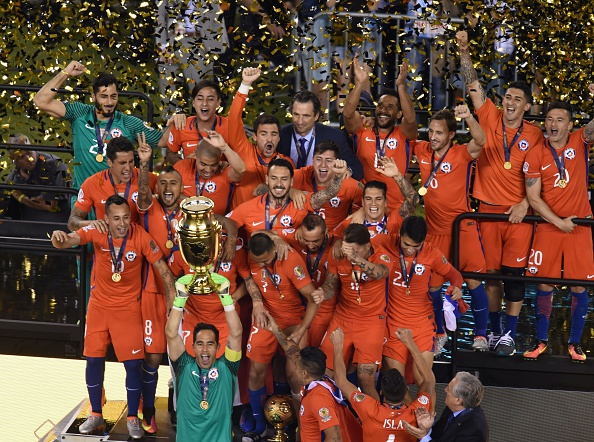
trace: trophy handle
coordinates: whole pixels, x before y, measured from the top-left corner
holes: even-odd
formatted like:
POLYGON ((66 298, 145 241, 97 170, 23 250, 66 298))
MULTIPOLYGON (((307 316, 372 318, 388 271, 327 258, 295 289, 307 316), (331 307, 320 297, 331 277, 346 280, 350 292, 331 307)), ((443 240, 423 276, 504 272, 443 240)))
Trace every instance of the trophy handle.
POLYGON ((220 289, 220 284, 215 283, 212 278, 210 271, 207 271, 206 274, 202 274, 194 273, 191 282, 187 286, 187 290, 189 294, 196 295, 207 295, 218 292, 219 287, 220 289))

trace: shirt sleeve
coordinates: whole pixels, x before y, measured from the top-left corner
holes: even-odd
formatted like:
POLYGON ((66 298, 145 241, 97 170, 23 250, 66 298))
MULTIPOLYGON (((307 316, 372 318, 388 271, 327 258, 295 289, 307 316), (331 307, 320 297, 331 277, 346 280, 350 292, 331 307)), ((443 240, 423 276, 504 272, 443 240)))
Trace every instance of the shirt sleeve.
POLYGON ((354 391, 349 398, 349 402, 355 411, 361 418, 364 422, 365 420, 362 416, 373 416, 375 411, 375 400, 371 397, 359 391, 354 391))
POLYGON ((540 146, 529 150, 528 154, 526 155, 525 160, 523 166, 523 171, 526 178, 541 178, 541 173, 540 168, 542 160, 538 152, 540 146))
POLYGON ((138 225, 135 225, 135 227, 139 233, 142 251, 143 254, 149 263, 153 264, 163 258, 163 254, 159 247, 151 236, 138 225))
POLYGON ((64 103, 66 110, 65 114, 63 119, 71 122, 89 113, 93 108, 93 106, 82 103, 77 101, 71 102, 64 101, 64 103))
POLYGON ((237 375, 239 369, 241 358, 241 351, 236 351, 226 347, 225 352, 223 357, 223 361, 227 367, 234 376, 237 375))
POLYGON ((75 207, 88 213, 90 213, 94 205, 94 201, 92 197, 93 193, 92 185, 91 180, 95 177, 91 176, 84 181, 78 193, 77 199, 75 203, 75 207))
MULTIPOLYGON (((333 398, 330 398, 326 395, 317 394, 312 396, 308 402, 307 406, 310 408, 310 413, 317 419, 320 431, 323 431, 334 426, 340 426, 340 421, 339 412, 336 408, 339 406, 333 398)), ((325 388, 319 386, 315 388, 325 388)))
POLYGON ((137 135, 143 133, 145 134, 147 143, 153 148, 156 147, 162 135, 162 131, 149 127, 148 124, 136 117, 124 114, 122 114, 124 126, 129 130, 132 136, 132 142, 136 142, 137 135))
POLYGON ((177 378, 179 378, 181 373, 187 364, 192 362, 193 358, 184 350, 184 351, 180 357, 176 360, 171 362, 177 378))
POLYGON ((172 126, 169 133, 168 142, 168 147, 172 152, 176 153, 180 151, 181 147, 180 134, 180 130, 179 130, 173 126, 172 126))
POLYGON ((306 270, 305 264, 302 258, 300 257, 298 252, 294 251, 289 253, 288 259, 283 262, 283 266, 286 274, 288 274, 291 281, 296 289, 300 290, 312 282, 306 270))

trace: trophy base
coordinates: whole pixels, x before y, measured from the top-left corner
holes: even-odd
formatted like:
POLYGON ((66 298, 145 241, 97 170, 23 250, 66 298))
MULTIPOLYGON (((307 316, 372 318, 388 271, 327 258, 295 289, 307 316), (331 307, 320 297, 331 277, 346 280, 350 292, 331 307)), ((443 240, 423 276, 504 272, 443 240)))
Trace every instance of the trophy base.
POLYGON ((187 286, 187 290, 189 294, 194 295, 209 295, 217 292, 219 285, 215 283, 212 279, 210 272, 207 271, 206 275, 202 274, 195 273, 191 282, 187 286))
POLYGON ((283 432, 283 427, 279 427, 281 428, 276 428, 276 434, 268 438, 268 442, 287 442, 289 439, 287 434, 283 432))

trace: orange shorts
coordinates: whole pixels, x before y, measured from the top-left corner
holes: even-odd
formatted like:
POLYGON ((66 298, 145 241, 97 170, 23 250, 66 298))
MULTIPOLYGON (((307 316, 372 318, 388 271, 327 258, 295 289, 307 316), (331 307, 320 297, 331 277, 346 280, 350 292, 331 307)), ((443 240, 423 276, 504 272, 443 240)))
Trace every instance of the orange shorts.
POLYGON ((411 328, 414 341, 421 352, 433 351, 434 347, 436 332, 436 326, 432 315, 419 323, 415 326, 403 325, 397 325, 393 322, 388 322, 386 326, 387 341, 383 350, 383 356, 393 359, 405 365, 409 357, 409 351, 406 347, 397 337, 395 333, 398 327, 402 327, 411 328))
MULTIPOLYGON (((461 271, 485 273, 486 269, 485 257, 477 222, 474 220, 462 220, 460 224, 459 270, 461 271)), ((450 262, 452 259, 452 235, 436 235, 428 234, 426 240, 439 249, 450 262)), ((441 286, 444 282, 444 278, 434 272, 431 277, 431 286, 441 286)))
POLYGON ((207 320, 207 318, 199 317, 191 313, 184 313, 184 314, 181 326, 182 332, 182 337, 186 350, 191 356, 196 357, 193 349, 194 337, 193 333, 195 326, 199 323, 203 322, 214 325, 219 330, 219 348, 216 355, 216 359, 220 357, 224 354, 227 341, 229 334, 229 327, 226 321, 224 314, 215 320, 207 320))
POLYGON ((590 226, 576 226, 571 233, 565 233, 549 223, 542 223, 537 225, 532 248, 530 255, 526 275, 531 276, 590 280, 594 279, 594 261, 592 252, 593 248, 592 234, 590 226))
POLYGON ((320 314, 319 310, 314 319, 310 325, 308 332, 309 345, 318 348, 320 345, 328 327, 334 313, 331 312, 320 314))
POLYGON ((167 350, 167 343, 165 333, 165 327, 167 320, 167 313, 166 296, 155 292, 143 290, 141 300, 142 321, 143 327, 145 351, 147 353, 164 354, 167 350))
MULTIPOLYGON (((529 223, 525 223, 513 224, 507 221, 482 221, 479 223, 486 263, 486 270, 500 270, 502 265, 513 268, 526 267, 528 255, 532 241, 533 229, 533 225, 529 223)), ((479 213, 491 213, 504 214, 509 208, 509 206, 494 206, 480 203, 479 213)), ((527 214, 532 214, 530 209, 527 214)))
MULTIPOLYGON (((252 360, 264 364, 269 364, 277 353, 283 354, 282 350, 275 336, 269 331, 265 329, 256 327, 252 325, 252 330, 250 334, 247 346, 247 357, 252 360)), ((292 320, 287 320, 284 317, 285 321, 280 320, 276 320, 279 326, 286 332, 287 328, 301 325, 301 318, 297 318, 292 320)))
POLYGON ((352 355, 352 360, 353 364, 373 364, 380 365, 382 353, 386 323, 384 316, 372 318, 365 318, 357 321, 338 319, 335 314, 327 328, 327 332, 322 341, 320 347, 327 356, 326 366, 332 370, 334 366, 334 347, 328 336, 339 326, 343 330, 344 336, 343 358, 347 365, 352 355))
POLYGON ((105 357, 108 345, 112 342, 118 361, 145 359, 144 351, 141 308, 139 302, 131 303, 130 308, 118 310, 107 309, 90 299, 88 306, 85 331, 84 350, 83 354, 87 357, 105 357))

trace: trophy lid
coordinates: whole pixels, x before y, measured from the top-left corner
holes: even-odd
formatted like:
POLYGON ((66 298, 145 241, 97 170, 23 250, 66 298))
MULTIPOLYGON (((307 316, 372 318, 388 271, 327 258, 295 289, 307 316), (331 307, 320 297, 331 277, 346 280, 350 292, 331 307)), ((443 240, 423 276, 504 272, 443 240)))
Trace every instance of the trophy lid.
POLYGON ((213 210, 214 206, 214 202, 210 199, 202 196, 195 196, 186 198, 181 202, 180 206, 183 212, 192 212, 196 213, 213 210))

